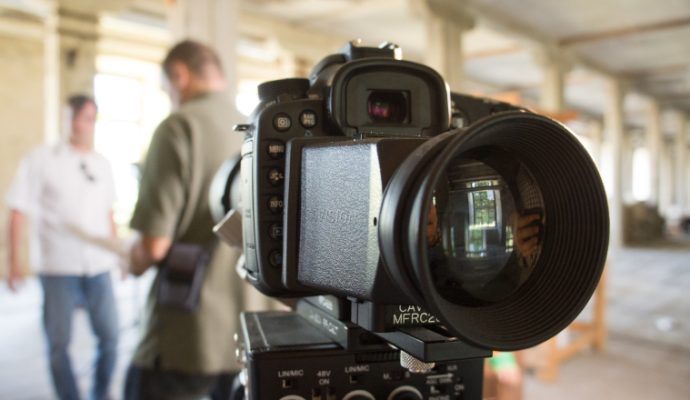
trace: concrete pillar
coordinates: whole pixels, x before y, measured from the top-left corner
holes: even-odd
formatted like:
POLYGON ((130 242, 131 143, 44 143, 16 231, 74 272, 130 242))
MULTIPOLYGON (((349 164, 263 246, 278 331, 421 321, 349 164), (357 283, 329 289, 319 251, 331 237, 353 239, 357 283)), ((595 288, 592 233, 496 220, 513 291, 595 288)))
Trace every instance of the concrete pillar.
MULTIPOLYGON (((237 94, 237 70, 238 58, 237 51, 239 15, 239 8, 240 0, 176 0, 169 9, 168 17, 172 34, 175 41, 186 39, 192 39, 200 41, 213 47, 220 57, 228 84, 227 93, 234 102, 237 94)), ((238 123, 245 118, 235 110, 238 123)))
POLYGON ((44 31, 43 35, 44 45, 44 94, 45 98, 44 105, 44 138, 47 143, 55 143, 60 139, 61 131, 61 118, 60 114, 61 104, 63 97, 60 92, 60 54, 58 32, 58 17, 56 8, 53 2, 51 11, 44 20, 44 31))
POLYGON ((46 106, 44 114, 46 118, 46 140, 55 141, 69 129, 65 104, 68 97, 75 94, 94 95, 94 78, 97 72, 96 65, 100 35, 100 14, 104 12, 116 12, 126 7, 133 0, 104 0, 100 1, 78 0, 55 0, 46 4, 52 9, 45 18, 45 56, 46 106))
POLYGON ((674 148, 675 150, 675 170, 674 174, 675 178, 674 202, 678 211, 683 215, 688 208, 686 195, 689 184, 688 183, 687 167, 688 127, 688 116, 680 112, 675 112, 675 118, 677 122, 674 148))
POLYGON ((462 37, 464 32, 473 28, 475 20, 467 14, 462 3, 456 0, 425 0, 421 10, 424 16, 426 27, 426 44, 425 63, 433 68, 443 76, 452 91, 459 92, 463 91, 464 73, 464 63, 462 37))
POLYGON ((604 151, 607 167, 604 176, 604 180, 608 196, 610 219, 610 250, 615 250, 621 247, 623 243, 623 230, 622 221, 623 203, 622 166, 622 152, 624 137, 624 112, 623 107, 624 89, 620 81, 612 79, 606 82, 607 101, 604 116, 605 141, 604 151))
MULTIPOLYGON (((4 278, 8 269, 8 218, 9 212, 4 201, 4 197, 14 177, 21 159, 33 148, 44 143, 44 122, 43 118, 45 82, 42 78, 45 72, 44 57, 44 22, 37 18, 17 18, 16 14, 0 12, 0 125, 2 129, 2 146, 0 146, 0 192, 3 201, 0 207, 0 278, 4 278)), ((30 267, 28 253, 28 240, 23 240, 24 247, 19 251, 25 267, 30 267)), ((30 274, 30 268, 23 272, 30 274)))
POLYGON ((644 147, 645 143, 644 132, 638 130, 634 130, 629 132, 625 132, 621 146, 621 168, 622 200, 623 204, 631 204, 639 200, 635 197, 634 184, 634 154, 638 148, 644 147))
POLYGON ((663 136, 661 118, 661 110, 659 104, 654 100, 650 100, 648 107, 648 123, 646 131, 646 145, 649 152, 650 167, 650 194, 649 203, 659 206, 660 192, 661 188, 660 183, 660 165, 663 143, 663 136))
POLYGON ((299 62, 297 57, 285 38, 273 37, 268 42, 267 46, 268 50, 278 55, 277 59, 278 63, 278 71, 276 75, 276 79, 281 79, 294 77, 298 77, 303 74, 299 67, 299 62))
POLYGON ((604 136, 604 129, 602 121, 598 119, 590 119, 587 123, 586 128, 587 136, 590 144, 589 148, 592 159, 600 170, 602 169, 602 152, 604 136))
MULTIPOLYGON (((96 65, 97 47, 99 35, 99 18, 97 10, 70 8, 70 1, 59 1, 57 6, 55 25, 56 33, 48 32, 46 52, 49 57, 57 57, 57 63, 54 59, 46 61, 51 69, 57 64, 57 71, 47 71, 49 75, 47 79, 56 79, 50 75, 56 73, 57 87, 48 85, 47 90, 53 90, 57 92, 57 98, 50 99, 49 106, 63 111, 58 113, 60 133, 57 135, 65 135, 69 129, 65 104, 68 97, 75 94, 83 94, 94 95, 94 78, 96 74, 96 65)), ((54 131, 49 135, 55 135, 54 131)))
POLYGON ((557 49, 546 48, 541 52, 537 54, 537 60, 541 65, 543 72, 543 79, 541 87, 540 100, 540 105, 541 109, 553 113, 562 112, 565 108, 565 79, 570 68, 570 66, 557 49))
POLYGON ((671 218, 676 219, 673 211, 674 173, 673 167, 674 159, 673 143, 671 140, 667 139, 665 134, 662 134, 662 139, 661 143, 660 156, 658 168, 659 174, 659 182, 658 209, 659 213, 667 219, 671 218))

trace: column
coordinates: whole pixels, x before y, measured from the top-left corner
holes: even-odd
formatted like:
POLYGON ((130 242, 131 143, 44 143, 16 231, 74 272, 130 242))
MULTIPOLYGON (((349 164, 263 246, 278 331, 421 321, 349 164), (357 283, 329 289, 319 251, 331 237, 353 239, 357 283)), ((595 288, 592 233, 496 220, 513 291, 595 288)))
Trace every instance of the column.
POLYGON ((278 34, 274 37, 271 37, 268 42, 267 47, 271 52, 278 55, 277 62, 278 60, 278 65, 276 69, 278 70, 277 77, 279 79, 297 77, 299 77, 301 72, 299 66, 298 59, 294 52, 291 48, 286 38, 281 38, 278 34))
POLYGON ((541 87, 540 100, 540 106, 543 110, 554 113, 562 112, 565 108, 565 79, 570 66, 557 49, 547 48, 537 55, 537 61, 541 64, 543 72, 543 79, 541 87))
MULTIPOLYGON (((238 62, 237 49, 240 0, 176 0, 169 9, 168 18, 174 40, 195 39, 213 47, 220 57, 228 84, 227 92, 230 99, 234 102, 237 92, 237 66, 238 62)), ((235 110, 238 122, 245 119, 240 113, 235 110)))
POLYGON ((621 200, 623 204, 631 204, 637 201, 634 191, 634 178, 633 174, 634 160, 634 154, 638 148, 644 147, 645 143, 644 132, 636 129, 624 133, 623 139, 620 150, 621 154, 621 174, 622 196, 621 200))
POLYGON ((60 82, 59 77, 60 65, 59 61, 60 57, 58 34, 57 26, 58 22, 57 10, 54 3, 51 5, 53 9, 46 17, 44 21, 44 94, 45 98, 44 113, 44 140, 48 143, 54 143, 58 141, 61 133, 60 128, 61 124, 60 109, 62 97, 60 93, 60 82))
POLYGON ((604 176, 604 180, 608 196, 610 219, 610 250, 614 251, 622 246, 623 242, 622 214, 623 210, 622 163, 622 152, 624 137, 624 115, 623 106, 624 90, 621 82, 611 78, 606 84, 607 103, 604 112, 604 144, 604 155, 607 166, 604 176))
POLYGON ((464 64, 462 40, 463 32, 472 29, 474 25, 474 19, 465 12, 462 2, 443 0, 425 0, 421 10, 425 18, 426 30, 426 41, 427 47, 425 57, 425 63, 441 74, 448 84, 452 91, 461 92, 463 88, 464 74, 464 64))
MULTIPOLYGON (((57 57, 57 86, 57 97, 55 106, 59 110, 58 115, 59 122, 58 127, 59 131, 58 136, 64 135, 69 129, 69 124, 66 103, 67 98, 75 94, 94 95, 94 78, 96 74, 96 66, 97 46, 99 35, 99 18, 97 10, 71 8, 66 6, 67 1, 59 1, 58 6, 55 26, 57 31, 54 38, 48 37, 54 43, 47 43, 46 51, 57 57), (55 46, 52 50, 49 46, 55 46)), ((47 63, 55 62, 51 60, 47 63)))
POLYGON ((650 163, 649 167, 650 177, 650 194, 649 203, 658 206, 659 202, 660 188, 660 161, 661 157, 663 136, 661 126, 661 112, 659 104, 654 100, 650 100, 648 106, 648 123, 646 131, 646 145, 649 152, 649 157, 650 163))
POLYGON ((667 140, 663 130, 662 131, 662 139, 660 144, 661 148, 659 153, 660 157, 658 167, 659 182, 658 211, 667 220, 676 218, 672 208, 674 203, 673 194, 675 182, 674 181, 674 151, 671 140, 667 140))
POLYGON ((602 165, 602 151, 604 136, 604 129, 602 121, 598 119, 592 119, 587 122, 586 132, 587 130, 587 136, 590 141, 590 155, 597 166, 601 171, 602 165))
MULTIPOLYGON (((51 96, 48 101, 46 114, 53 123, 58 119, 61 123, 57 124, 64 134, 66 130, 65 112, 56 112, 56 110, 67 110, 64 106, 68 97, 75 94, 94 95, 94 78, 96 74, 96 58, 98 54, 98 43, 100 35, 100 14, 104 12, 116 12, 126 7, 133 0, 82 1, 64 0, 57 0, 54 4, 56 13, 46 19, 46 39, 47 95, 51 96)), ((49 138, 55 135, 55 131, 47 130, 49 138)))
POLYGON ((688 142, 687 138, 688 126, 688 116, 680 112, 675 112, 675 118, 677 122, 676 127, 676 131, 674 147, 675 151, 675 161, 674 184, 675 202, 678 212, 682 215, 687 211, 687 200, 686 195, 688 186, 687 161, 687 152, 688 142))

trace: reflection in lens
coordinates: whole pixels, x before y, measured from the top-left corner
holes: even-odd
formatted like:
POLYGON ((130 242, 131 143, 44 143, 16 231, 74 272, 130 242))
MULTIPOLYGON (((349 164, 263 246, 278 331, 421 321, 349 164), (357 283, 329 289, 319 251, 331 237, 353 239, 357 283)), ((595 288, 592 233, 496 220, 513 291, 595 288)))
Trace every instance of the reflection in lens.
POLYGON ((447 167, 435 187, 428 219, 427 235, 429 263, 437 290, 447 300, 460 304, 472 306, 498 302, 512 295, 526 280, 533 270, 540 251, 543 231, 543 205, 539 191, 530 174, 524 166, 504 162, 500 173, 482 161, 456 157, 447 167))
POLYGON ((402 123, 406 121, 408 108, 407 103, 407 98, 405 93, 397 91, 372 91, 369 96, 367 102, 367 112, 372 122, 402 123))

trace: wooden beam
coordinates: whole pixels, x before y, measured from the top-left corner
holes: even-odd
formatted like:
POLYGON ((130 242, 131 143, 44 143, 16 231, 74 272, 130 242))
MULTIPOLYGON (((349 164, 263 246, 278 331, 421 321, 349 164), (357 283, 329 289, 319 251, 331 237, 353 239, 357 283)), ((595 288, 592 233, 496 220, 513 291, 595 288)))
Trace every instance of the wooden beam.
POLYGON ((563 47, 586 44, 596 42, 607 40, 616 39, 624 37, 663 30, 682 28, 690 25, 690 17, 684 17, 675 19, 662 21, 646 24, 637 25, 614 29, 608 31, 594 32, 577 35, 559 40, 558 44, 563 47))
POLYGON ((519 45, 515 45, 506 47, 482 50, 470 53, 465 53, 464 56, 465 60, 471 60, 498 57, 505 55, 513 54, 525 50, 525 48, 519 45))
MULTIPOLYGON (((622 76, 615 71, 609 69, 577 51, 577 47, 564 46, 559 41, 543 32, 527 24, 520 22, 499 8, 484 5, 479 3, 471 2, 468 6, 469 11, 473 13, 489 26, 497 30, 516 36, 515 39, 522 39, 527 46, 534 43, 538 43, 544 46, 556 49, 562 52, 564 56, 572 58, 574 64, 578 64, 607 78, 614 79, 618 79, 622 76)), ((651 93, 638 84, 634 84, 633 80, 622 78, 629 91, 634 91, 647 96, 654 97, 651 93)), ((690 107, 683 107, 680 105, 675 105, 685 111, 690 113, 690 107)), ((678 21, 688 20, 689 18, 684 18, 681 20, 677 20, 669 25, 682 24, 678 21)))
POLYGON ((680 73, 684 74, 688 72, 690 68, 688 64, 678 64, 674 65, 668 65, 645 69, 633 70, 628 70, 624 72, 621 72, 620 76, 624 78, 631 79, 646 79, 651 78, 656 75, 680 73))

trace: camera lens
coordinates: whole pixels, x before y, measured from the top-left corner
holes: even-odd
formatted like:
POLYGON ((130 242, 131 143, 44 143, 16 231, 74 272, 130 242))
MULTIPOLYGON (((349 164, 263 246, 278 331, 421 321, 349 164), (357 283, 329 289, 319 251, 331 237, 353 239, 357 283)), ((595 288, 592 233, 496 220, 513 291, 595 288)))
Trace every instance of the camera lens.
POLYGON ((543 230, 542 215, 536 211, 543 208, 540 192, 524 166, 511 170, 517 173, 505 177, 484 162, 464 157, 455 157, 446 167, 434 189, 427 219, 428 264, 431 270, 436 289, 446 300, 459 304, 474 306, 498 302, 511 296, 527 279, 538 257, 541 247, 540 234, 543 230), (531 194, 529 198, 522 193, 531 194))
POLYGON ((379 217, 379 244, 385 268, 399 288, 411 301, 435 315, 451 333, 471 344, 504 351, 531 347, 553 336, 574 320, 592 295, 603 269, 608 247, 608 212, 605 192, 596 167, 576 137, 560 124, 546 117, 524 112, 504 112, 479 120, 465 129, 446 132, 429 139, 411 153, 397 169, 386 187, 379 217))
POLYGON ((371 122, 378 123, 400 123, 407 122, 408 108, 408 101, 406 93, 398 91, 391 91, 375 90, 370 92, 367 101, 367 112, 371 122))

